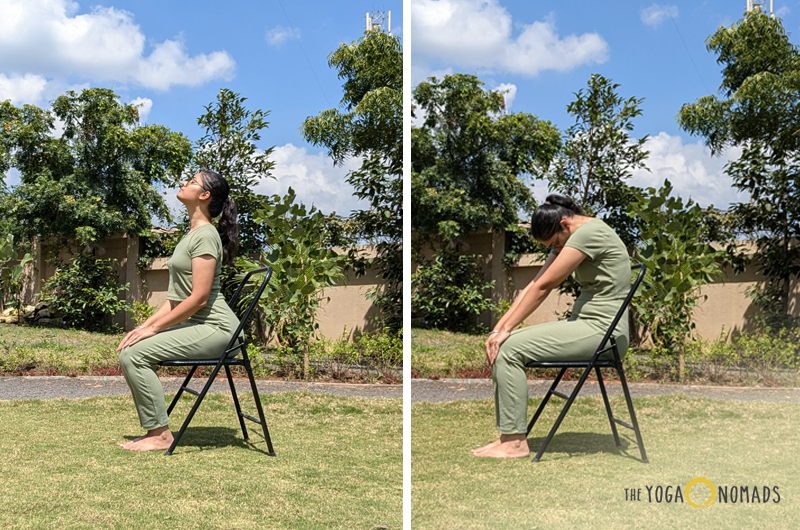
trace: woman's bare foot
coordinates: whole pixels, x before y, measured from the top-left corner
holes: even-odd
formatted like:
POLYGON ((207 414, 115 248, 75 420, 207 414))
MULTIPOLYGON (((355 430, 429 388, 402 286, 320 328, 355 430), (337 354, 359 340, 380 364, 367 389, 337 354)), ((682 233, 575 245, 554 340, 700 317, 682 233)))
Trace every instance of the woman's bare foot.
POLYGON ((474 456, 496 458, 519 458, 529 456, 530 453, 525 434, 502 434, 499 440, 492 443, 481 449, 473 451, 474 456))
POLYGON ((132 440, 120 445, 124 449, 134 451, 148 451, 167 450, 171 445, 173 441, 173 436, 167 425, 160 428, 149 430, 146 435, 132 440))
POLYGON ((473 449, 471 451, 475 456, 479 456, 484 453, 496 447, 502 442, 498 439, 484 446, 473 449))

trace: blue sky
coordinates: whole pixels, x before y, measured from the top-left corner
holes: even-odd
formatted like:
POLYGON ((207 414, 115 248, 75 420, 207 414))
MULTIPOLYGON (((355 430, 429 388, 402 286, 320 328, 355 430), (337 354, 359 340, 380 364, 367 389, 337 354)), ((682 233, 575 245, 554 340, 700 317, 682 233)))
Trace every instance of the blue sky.
MULTIPOLYGON (((0 100, 9 99, 16 104, 29 103, 45 107, 64 90, 98 86, 113 88, 124 102, 142 103, 141 114, 146 123, 157 123, 182 132, 195 142, 203 133, 195 121, 223 86, 248 97, 247 108, 269 110, 270 128, 263 132, 259 148, 275 146, 276 180, 263 181, 256 190, 264 194, 283 193, 291 185, 304 203, 317 205, 322 211, 345 214, 359 206, 344 178, 348 168, 358 165, 353 160, 343 168, 333 168, 324 151, 304 142, 298 129, 305 118, 337 105, 341 97, 341 82, 327 64, 327 56, 343 42, 349 43, 362 36, 367 11, 392 11, 392 32, 402 37, 402 0, 332 2, 328 1, 252 0, 169 2, 150 0, 0 0, 0 100)), ((173 193, 168 193, 170 204, 178 206, 173 193)), ((18 176, 10 175, 8 184, 18 183, 18 176)))
MULTIPOLYGON (((714 56, 705 49, 705 39, 721 25, 729 26, 743 15, 747 0, 668 1, 664 2, 599 2, 595 0, 563 0, 559 2, 536 2, 517 0, 410 0, 412 65, 411 86, 431 75, 459 72, 475 74, 486 82, 486 88, 509 90, 510 110, 528 112, 551 121, 563 130, 573 123, 565 108, 594 72, 618 82, 620 96, 643 98, 643 115, 634 121, 636 138, 649 134, 650 172, 636 172, 631 182, 641 186, 658 186, 668 177, 680 195, 693 197, 697 202, 725 208, 738 197, 722 170, 727 160, 740 154, 735 149, 719 158, 712 158, 699 139, 681 131, 674 119, 682 105, 717 91, 722 77, 714 56)), ((774 9, 795 44, 800 30, 800 1, 774 0, 774 9)), ((537 196, 545 194, 546 189, 535 189, 537 196)))

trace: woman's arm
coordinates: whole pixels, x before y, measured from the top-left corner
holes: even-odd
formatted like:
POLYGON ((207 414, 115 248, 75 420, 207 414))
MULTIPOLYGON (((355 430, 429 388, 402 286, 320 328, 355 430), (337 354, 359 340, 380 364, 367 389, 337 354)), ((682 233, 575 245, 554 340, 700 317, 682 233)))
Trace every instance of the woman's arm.
POLYGON ((522 292, 517 298, 511 308, 495 327, 496 333, 491 334, 485 345, 487 359, 491 367, 499 352, 499 347, 508 337, 511 331, 540 306, 549 293, 569 276, 586 257, 583 252, 571 247, 565 247, 552 262, 546 264, 537 276, 522 292))
POLYGON ((172 307, 171 301, 167 300, 147 319, 141 325, 141 327, 146 327, 150 324, 155 320, 163 316, 171 311, 172 307))
POLYGON ((141 329, 135 329, 128 333, 118 347, 117 351, 160 332, 184 321, 206 305, 208 300, 213 282, 216 266, 216 259, 210 255, 202 255, 192 259, 192 292, 189 297, 178 303, 174 301, 168 301, 169 305, 165 304, 152 316, 145 323, 141 329))

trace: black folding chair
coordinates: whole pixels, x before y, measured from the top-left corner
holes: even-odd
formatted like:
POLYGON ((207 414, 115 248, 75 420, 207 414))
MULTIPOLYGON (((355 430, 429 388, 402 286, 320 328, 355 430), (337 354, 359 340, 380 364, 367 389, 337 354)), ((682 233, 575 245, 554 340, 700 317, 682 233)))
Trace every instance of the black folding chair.
POLYGON ((242 431, 245 440, 250 440, 244 422, 244 418, 261 425, 264 437, 267 443, 269 456, 275 456, 250 362, 242 339, 240 335, 245 324, 253 309, 266 287, 272 275, 272 267, 266 266, 247 273, 240 283, 229 302, 230 307, 234 307, 241 292, 251 276, 258 273, 267 272, 253 299, 240 319, 240 323, 223 353, 219 359, 173 360, 160 361, 159 365, 172 367, 181 366, 191 366, 189 373, 168 408, 167 413, 170 414, 184 391, 197 396, 196 400, 172 444, 165 454, 171 455, 211 386, 220 369, 224 366, 242 431), (247 373, 250 383, 258 415, 258 419, 246 414, 242 413, 234 383, 231 374, 230 366, 243 366, 247 373), (202 390, 198 392, 188 387, 190 380, 199 366, 215 366, 202 390), (236 357, 238 349, 241 353, 241 358, 236 357))
POLYGON ((619 352, 613 333, 645 275, 646 269, 645 264, 634 264, 631 269, 641 269, 627 296, 591 359, 586 361, 528 362, 525 367, 534 368, 560 368, 559 373, 538 408, 527 427, 526 437, 530 433, 551 396, 555 395, 566 400, 565 406, 533 459, 534 462, 538 462, 563 420, 591 371, 595 370, 616 446, 620 448, 621 444, 615 423, 634 430, 643 463, 649 463, 646 454, 625 376, 619 352), (618 373, 629 411, 631 424, 613 417, 600 368, 615 368, 618 373), (558 385, 568 368, 584 368, 583 372, 573 391, 569 396, 556 390, 558 385), (599 356, 608 351, 613 352, 613 359, 601 360, 599 356))

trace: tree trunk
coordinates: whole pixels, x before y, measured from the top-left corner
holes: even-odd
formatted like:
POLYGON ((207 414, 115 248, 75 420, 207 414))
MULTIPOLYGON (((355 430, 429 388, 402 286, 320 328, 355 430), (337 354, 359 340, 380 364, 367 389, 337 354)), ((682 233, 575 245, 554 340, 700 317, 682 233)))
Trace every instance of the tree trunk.
POLYGON ((678 356, 678 381, 682 383, 684 379, 685 362, 685 358, 683 349, 680 349, 678 356))
POLYGON ((309 356, 308 349, 307 346, 304 350, 303 355, 303 378, 304 380, 308 380, 309 374, 309 356))

